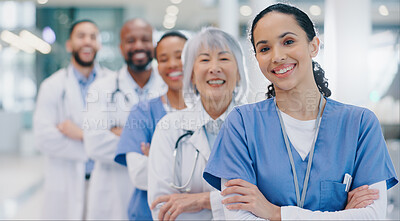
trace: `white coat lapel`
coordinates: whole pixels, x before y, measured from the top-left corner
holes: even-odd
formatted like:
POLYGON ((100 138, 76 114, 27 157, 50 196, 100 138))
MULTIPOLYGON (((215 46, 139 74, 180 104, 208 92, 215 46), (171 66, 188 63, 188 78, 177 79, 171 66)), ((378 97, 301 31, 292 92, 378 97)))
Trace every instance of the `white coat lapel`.
POLYGON ((206 160, 208 160, 210 153, 210 149, 206 135, 203 127, 204 123, 203 114, 204 108, 203 110, 202 104, 200 100, 198 100, 195 105, 191 108, 186 109, 181 111, 185 112, 184 113, 182 119, 182 125, 181 125, 184 130, 189 130, 194 131, 194 133, 190 138, 188 141, 190 143, 195 147, 206 160))
POLYGON ((203 127, 199 127, 201 128, 197 129, 188 141, 190 143, 195 147, 207 161, 210 155, 210 147, 205 133, 203 127))
POLYGON ((139 98, 135 90, 139 87, 127 70, 127 66, 125 64, 116 77, 120 79, 119 80, 120 89, 124 95, 121 96, 127 96, 129 102, 125 102, 124 109, 128 111, 129 112, 132 106, 138 103, 139 99, 139 98))
POLYGON ((75 124, 81 125, 83 120, 84 102, 82 97, 81 92, 78 81, 75 76, 72 69, 72 65, 69 65, 68 69, 67 70, 67 79, 65 91, 66 107, 65 105, 66 111, 65 109, 66 117, 69 119, 73 120, 75 124))
MULTIPOLYGON (((186 110, 182 110, 185 112, 181 121, 186 123, 182 124, 183 130, 190 130, 195 132, 188 141, 196 148, 199 150, 200 154, 202 154, 207 161, 210 155, 211 149, 207 137, 204 130, 204 125, 212 119, 206 112, 203 107, 200 98, 193 107, 186 110)), ((234 102, 231 102, 227 110, 224 114, 219 117, 223 121, 224 121, 229 112, 234 108, 234 102)))

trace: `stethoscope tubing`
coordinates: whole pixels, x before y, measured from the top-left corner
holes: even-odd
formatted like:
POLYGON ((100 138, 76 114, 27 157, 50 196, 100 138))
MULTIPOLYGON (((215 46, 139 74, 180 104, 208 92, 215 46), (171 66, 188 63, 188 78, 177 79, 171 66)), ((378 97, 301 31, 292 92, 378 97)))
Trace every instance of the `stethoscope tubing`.
MULTIPOLYGON (((177 185, 173 182, 170 183, 170 187, 174 188, 181 191, 183 190, 185 192, 190 192, 191 188, 187 188, 191 181, 193 177, 196 166, 198 159, 199 155, 199 151, 200 150, 196 149, 195 158, 194 164, 190 173, 190 176, 187 182, 181 186, 177 185)), ((188 136, 192 136, 194 132, 195 131, 188 130, 185 134, 181 135, 177 140, 175 146, 174 153, 173 151, 174 161, 173 179, 175 178, 176 164, 177 151, 178 151, 180 141, 185 137, 188 136)))
POLYGON ((129 102, 129 98, 126 93, 123 93, 125 92, 121 90, 119 85, 120 75, 122 74, 120 69, 120 71, 117 74, 115 84, 115 89, 111 94, 111 103, 115 103, 116 101, 115 97, 117 93, 121 93, 124 97, 125 102, 129 102))

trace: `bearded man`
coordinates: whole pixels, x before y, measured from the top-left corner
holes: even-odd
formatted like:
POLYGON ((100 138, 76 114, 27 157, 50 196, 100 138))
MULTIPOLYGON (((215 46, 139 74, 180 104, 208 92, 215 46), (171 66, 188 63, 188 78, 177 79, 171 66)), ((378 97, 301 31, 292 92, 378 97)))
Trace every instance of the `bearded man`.
POLYGON ((89 160, 84 148, 83 128, 83 117, 86 110, 86 97, 89 85, 106 75, 112 75, 109 70, 101 68, 95 61, 96 54, 100 48, 99 31, 97 26, 92 20, 80 20, 72 24, 66 46, 67 51, 71 53, 70 65, 56 72, 42 82, 39 90, 33 122, 36 146, 46 158, 45 165, 45 178, 43 208, 43 219, 80 220, 85 220, 86 196, 88 189, 88 182, 93 165, 93 161, 89 160))

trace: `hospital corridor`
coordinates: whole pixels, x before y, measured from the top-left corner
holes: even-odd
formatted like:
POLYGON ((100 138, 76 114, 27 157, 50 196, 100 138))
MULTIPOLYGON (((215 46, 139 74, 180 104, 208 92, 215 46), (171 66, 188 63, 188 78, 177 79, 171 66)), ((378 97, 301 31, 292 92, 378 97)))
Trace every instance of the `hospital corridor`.
POLYGON ((396 0, 93 0, 0 0, 0 220, 318 220, 400 220, 400 15, 400 2, 396 0))
POLYGON ((2 202, 1 209, 1 219, 7 220, 12 219, 21 219, 25 220, 32 219, 40 219, 43 199, 42 193, 43 189, 43 166, 43 157, 36 154, 28 156, 13 156, 11 155, 1 156, 1 176, 3 177, 12 178, 1 182, 1 197, 2 202))

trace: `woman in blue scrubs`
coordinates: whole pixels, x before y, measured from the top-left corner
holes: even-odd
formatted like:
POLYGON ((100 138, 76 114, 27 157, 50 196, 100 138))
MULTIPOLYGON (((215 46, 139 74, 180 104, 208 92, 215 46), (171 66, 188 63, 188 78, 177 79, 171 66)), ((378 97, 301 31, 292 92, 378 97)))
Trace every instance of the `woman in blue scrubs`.
POLYGON ((268 100, 235 108, 227 118, 215 142, 214 147, 203 175, 207 182, 216 188, 223 190, 225 213, 227 219, 268 219, 272 220, 323 219, 383 219, 386 214, 386 191, 398 183, 396 175, 376 116, 367 109, 341 103, 328 98, 331 94, 322 69, 311 59, 317 55, 320 42, 315 32, 313 24, 307 15, 297 8, 283 4, 275 4, 265 9, 255 17, 251 30, 251 40, 260 69, 265 76, 273 84, 268 87, 268 100), (379 190, 379 199, 369 199, 360 197, 360 201, 365 201, 371 205, 358 209, 348 209, 348 191, 356 191, 366 186, 379 190))
POLYGON ((160 75, 168 86, 168 90, 166 94, 160 97, 144 102, 142 102, 133 107, 124 128, 121 136, 116 154, 115 161, 120 164, 128 167, 130 177, 136 189, 134 191, 130 202, 128 214, 130 220, 152 220, 151 213, 147 201, 147 159, 149 151, 149 147, 157 122, 168 112, 183 109, 185 105, 182 93, 182 77, 183 79, 182 69, 181 54, 187 39, 182 33, 173 31, 174 32, 168 32, 161 37, 155 49, 155 54, 158 64, 158 70, 160 75))

